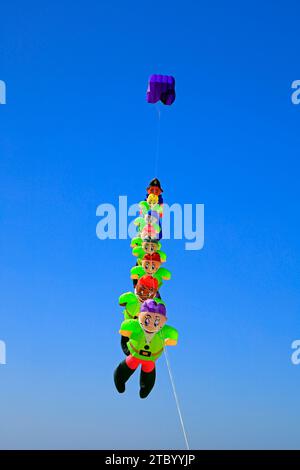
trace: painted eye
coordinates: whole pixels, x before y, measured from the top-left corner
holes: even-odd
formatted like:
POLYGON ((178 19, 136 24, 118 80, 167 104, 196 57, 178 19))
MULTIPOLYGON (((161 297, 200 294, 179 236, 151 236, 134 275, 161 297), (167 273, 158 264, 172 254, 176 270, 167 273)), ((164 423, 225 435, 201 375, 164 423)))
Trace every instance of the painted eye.
POLYGON ((148 326, 150 323, 150 318, 146 318, 144 324, 145 322, 145 326, 148 326))
POLYGON ((149 263, 146 263, 145 266, 146 269, 150 268, 149 267, 149 263))
POLYGON ((155 264, 152 264, 152 270, 156 269, 155 268, 155 264))
POLYGON ((159 325, 160 321, 160 319, 155 319, 154 324, 155 328, 156 327, 159 325))

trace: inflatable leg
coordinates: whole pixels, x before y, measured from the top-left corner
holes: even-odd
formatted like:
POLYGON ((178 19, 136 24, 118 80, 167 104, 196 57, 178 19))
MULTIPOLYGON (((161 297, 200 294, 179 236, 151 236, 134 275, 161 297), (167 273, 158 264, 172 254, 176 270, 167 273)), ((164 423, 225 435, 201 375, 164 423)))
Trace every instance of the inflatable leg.
POLYGON ((125 385, 127 381, 134 372, 135 370, 128 367, 125 360, 119 364, 114 373, 114 382, 117 389, 119 393, 123 393, 125 390, 125 385))
POLYGON ((156 376, 156 370, 155 368, 150 372, 145 372, 141 369, 140 378, 140 397, 142 398, 146 398, 154 387, 156 376))

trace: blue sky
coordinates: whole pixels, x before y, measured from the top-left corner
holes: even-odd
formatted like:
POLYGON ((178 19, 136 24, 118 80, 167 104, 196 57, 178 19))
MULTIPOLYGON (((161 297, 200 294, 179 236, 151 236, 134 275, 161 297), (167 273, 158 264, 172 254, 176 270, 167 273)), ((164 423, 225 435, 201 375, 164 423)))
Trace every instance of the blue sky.
POLYGON ((299 367, 291 365, 291 342, 300 337, 299 306, 299 130, 300 108, 291 103, 291 82, 299 78, 299 6, 296 1, 234 2, 160 2, 159 7, 144 1, 42 1, 10 1, 1 6, 0 52, 1 56, 0 79, 7 83, 7 104, 0 107, 1 278, 0 337, 7 345, 7 366, 0 366, 0 448, 22 448, 172 449, 185 447, 163 357, 159 360, 157 384, 148 400, 139 400, 137 375, 131 378, 126 395, 117 395, 112 382, 112 371, 122 358, 117 331, 122 318, 117 296, 131 287, 129 271, 134 262, 127 240, 100 241, 96 236, 96 207, 103 202, 116 203, 119 195, 127 195, 130 203, 138 202, 153 175, 157 122, 155 107, 145 103, 146 82, 151 72, 175 75, 178 95, 174 106, 162 109, 162 128, 158 176, 164 187, 165 202, 205 203, 205 245, 202 251, 185 251, 183 241, 165 240, 164 245, 173 279, 160 290, 168 306, 169 323, 178 328, 181 337, 177 348, 168 349, 191 447, 196 449, 267 448, 299 448, 299 367))

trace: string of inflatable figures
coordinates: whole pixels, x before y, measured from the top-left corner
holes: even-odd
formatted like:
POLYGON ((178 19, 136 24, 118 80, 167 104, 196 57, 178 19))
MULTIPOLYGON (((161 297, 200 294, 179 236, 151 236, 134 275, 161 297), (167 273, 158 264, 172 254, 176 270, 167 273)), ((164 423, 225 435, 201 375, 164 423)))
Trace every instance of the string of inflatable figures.
MULTIPOLYGON (((165 346, 177 345, 178 333, 176 329, 166 324, 167 319, 165 303, 162 299, 160 292, 163 282, 171 278, 171 272, 162 266, 168 258, 162 249, 162 226, 161 221, 163 214, 163 190, 157 177, 149 182, 145 199, 139 203, 140 215, 134 222, 137 228, 137 234, 131 241, 132 255, 137 258, 136 264, 130 271, 134 292, 126 292, 119 297, 119 303, 124 309, 124 320, 120 326, 121 346, 126 358, 119 364, 114 373, 114 381, 118 392, 123 393, 127 381, 141 364, 140 381, 140 398, 147 398, 155 383, 156 373, 155 363, 164 351, 165 346)), ((175 99, 175 80, 172 76, 152 75, 149 81, 146 100, 150 103, 156 103, 160 100, 167 105, 171 105, 175 99)))
MULTIPOLYGON (((119 332, 121 336, 121 347, 126 357, 114 371, 114 382, 119 393, 125 392, 125 384, 135 371, 141 366, 140 377, 140 398, 146 398, 154 387, 156 376, 156 361, 164 353, 180 421, 187 449, 189 449, 189 445, 176 390, 174 381, 165 347, 176 345, 178 340, 178 330, 166 324, 167 318, 166 304, 162 299, 160 291, 164 281, 170 280, 171 274, 169 270, 162 266, 167 260, 166 254, 162 249, 162 241, 163 190, 157 177, 149 182, 145 199, 139 203, 140 215, 134 222, 137 228, 136 236, 131 240, 132 255, 137 259, 136 264, 130 272, 133 283, 133 292, 123 293, 119 298, 119 305, 123 307, 124 320, 121 325, 119 332)), ((148 103, 156 103, 160 101, 166 105, 171 105, 175 99, 175 80, 172 76, 152 75, 149 80, 146 98, 148 103)), ((160 113, 158 109, 158 127, 157 146, 155 160, 155 170, 158 163, 160 127, 160 113)))
MULTIPOLYGON (((133 283, 133 292, 123 293, 119 298, 119 304, 124 308, 123 312, 124 318, 119 331, 121 335, 121 347, 126 357, 114 371, 114 382, 119 393, 125 392, 125 384, 135 371, 141 366, 140 377, 140 398, 146 398, 154 387, 156 376, 156 361, 164 352, 177 408, 187 448, 189 449, 188 442, 169 361, 165 350, 165 346, 176 346, 178 339, 178 330, 166 324, 167 318, 166 304, 162 299, 160 291, 164 281, 170 280, 171 274, 169 270, 162 266, 167 260, 166 254, 162 249, 162 241, 163 190, 157 177, 149 182, 145 199, 139 203, 140 215, 134 222, 137 228, 137 234, 131 241, 132 254, 137 259, 136 264, 130 272, 133 283)), ((152 75, 149 80, 147 92, 147 103, 156 103, 160 101, 166 105, 171 105, 175 99, 175 81, 172 76, 152 75)), ((159 134, 160 130, 158 126, 158 136, 155 160, 155 169, 157 165, 159 149, 159 134)), ((160 114, 158 110, 158 117, 160 122, 160 114)))

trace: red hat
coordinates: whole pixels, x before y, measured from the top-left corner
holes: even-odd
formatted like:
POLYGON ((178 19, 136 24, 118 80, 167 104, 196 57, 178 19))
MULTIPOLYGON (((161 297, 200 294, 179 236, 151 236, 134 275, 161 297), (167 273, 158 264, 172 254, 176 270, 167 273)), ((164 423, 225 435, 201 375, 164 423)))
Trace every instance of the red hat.
POLYGON ((146 254, 143 258, 143 262, 144 260, 148 261, 152 261, 161 262, 161 259, 159 254, 158 253, 154 253, 152 254, 146 254))
POLYGON ((140 285, 142 285, 149 288, 154 288, 156 291, 158 288, 158 280, 150 275, 144 275, 139 279, 137 284, 140 285))

